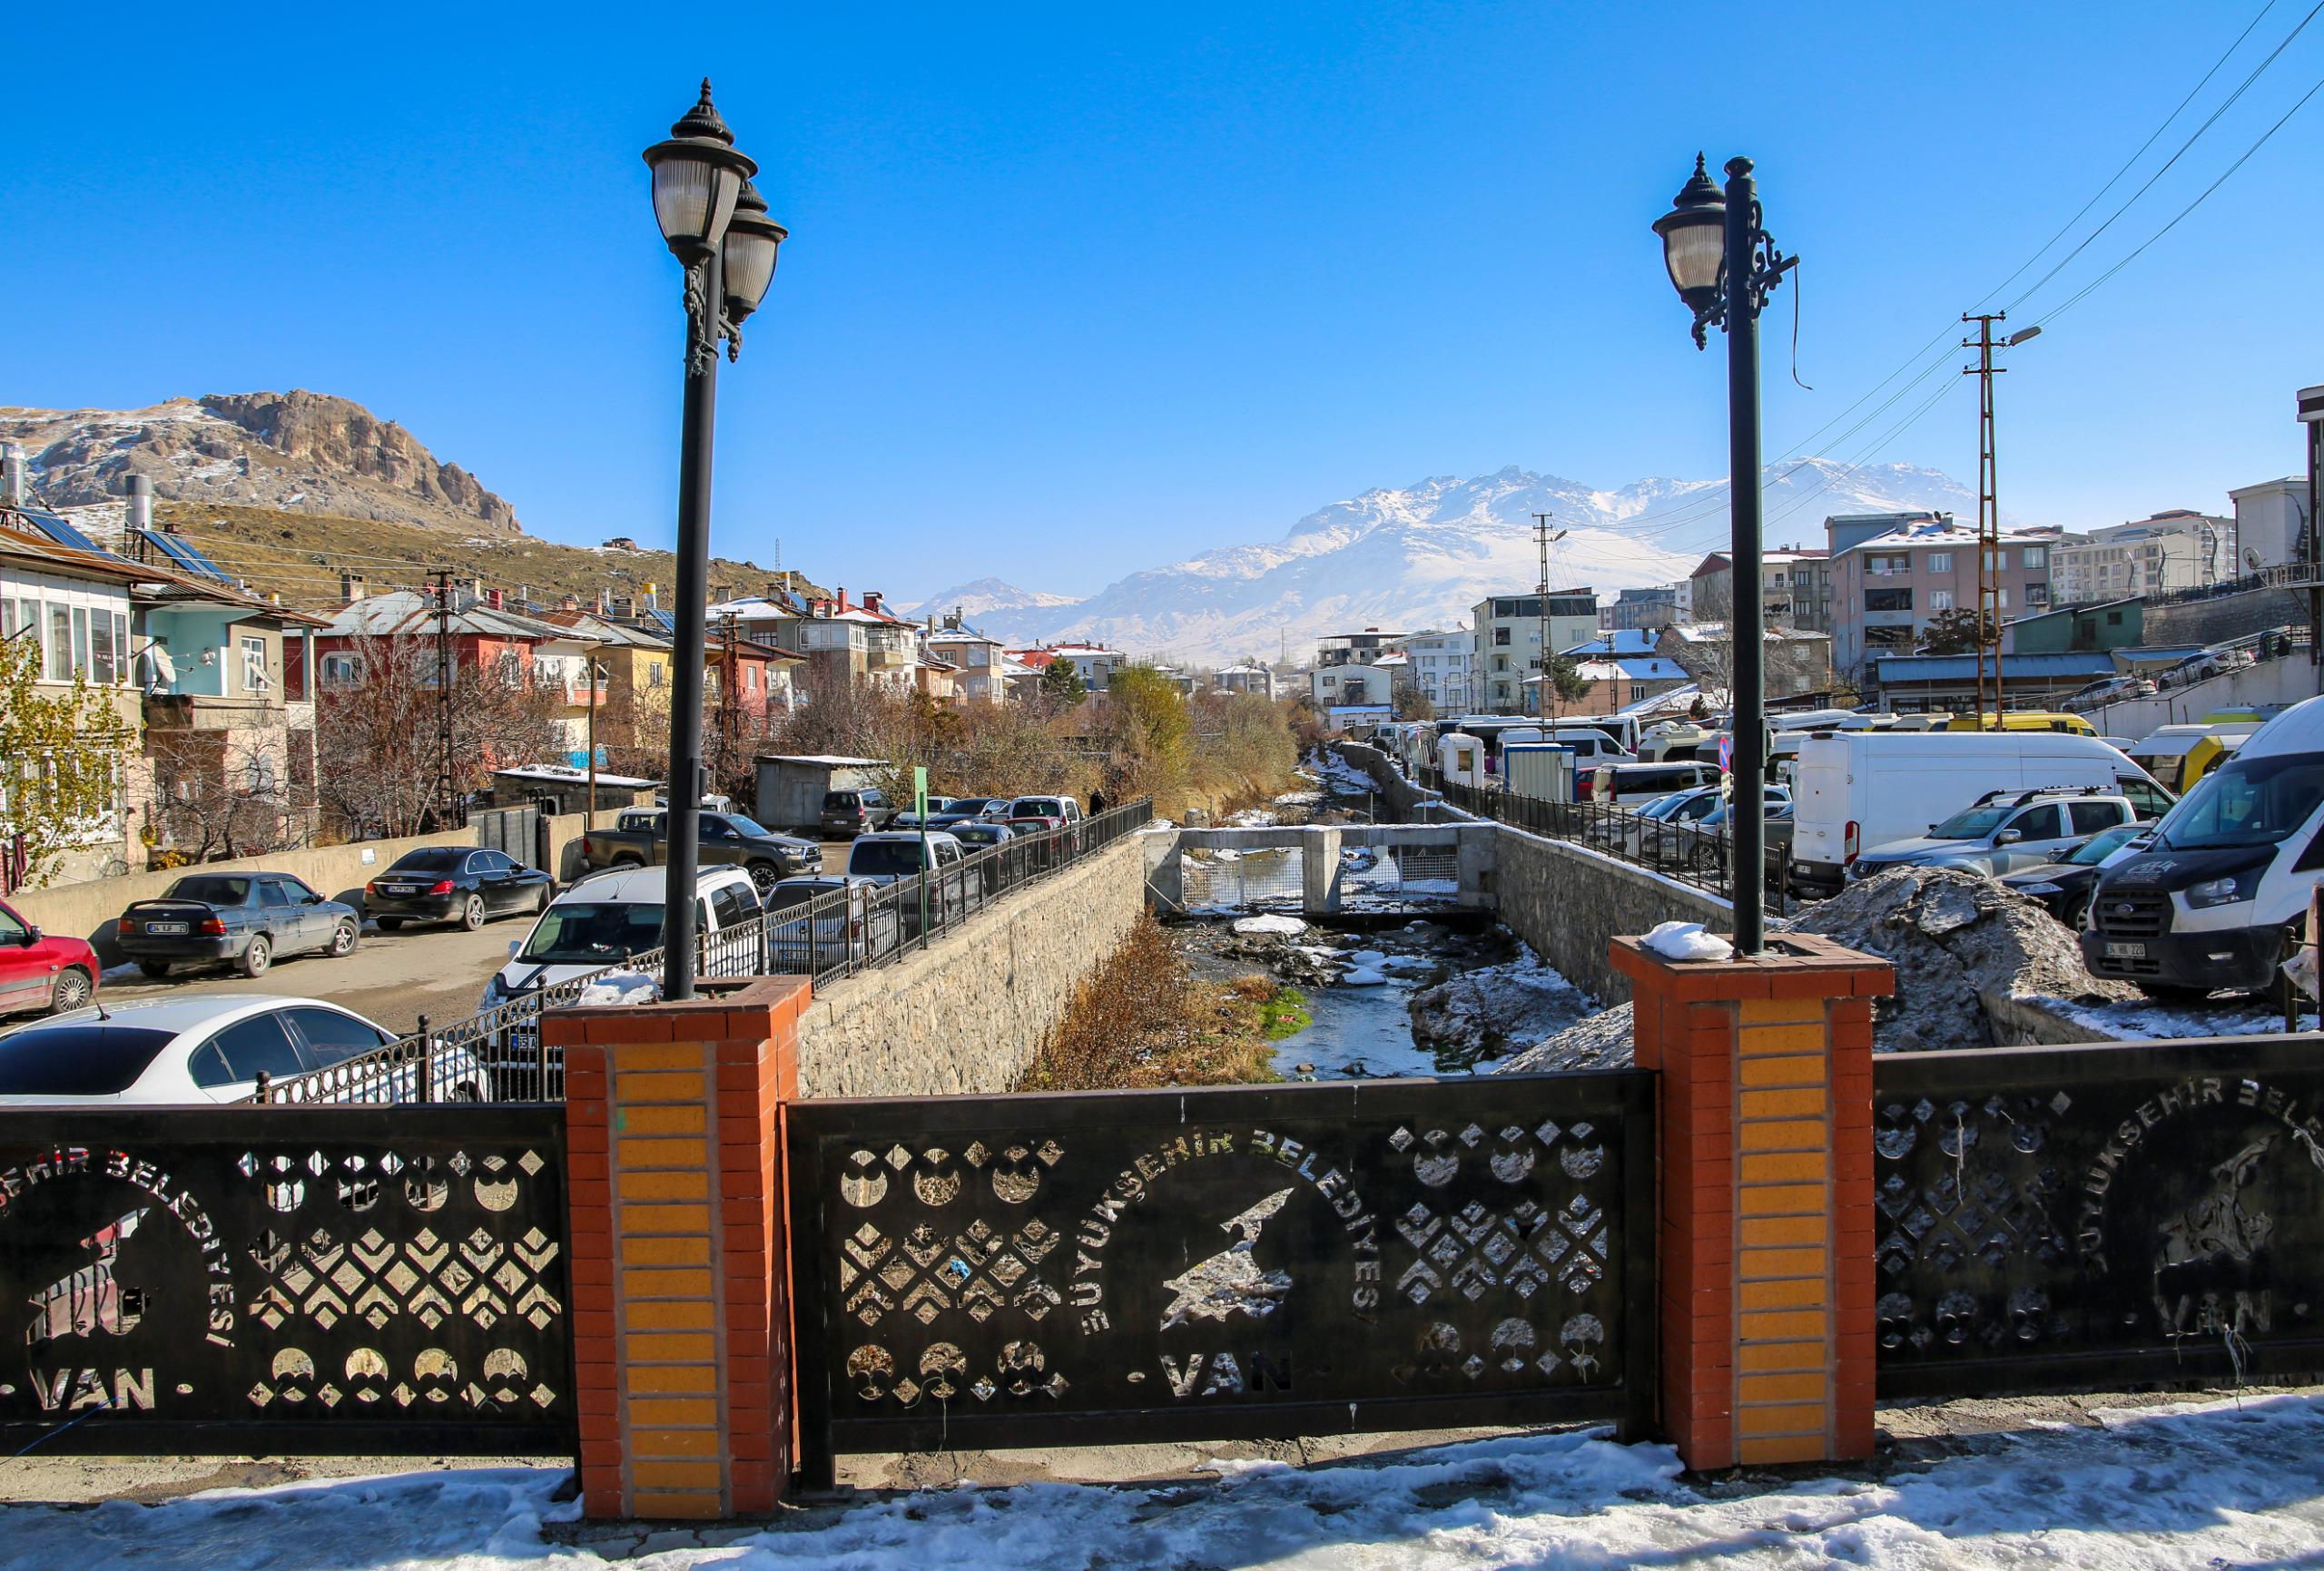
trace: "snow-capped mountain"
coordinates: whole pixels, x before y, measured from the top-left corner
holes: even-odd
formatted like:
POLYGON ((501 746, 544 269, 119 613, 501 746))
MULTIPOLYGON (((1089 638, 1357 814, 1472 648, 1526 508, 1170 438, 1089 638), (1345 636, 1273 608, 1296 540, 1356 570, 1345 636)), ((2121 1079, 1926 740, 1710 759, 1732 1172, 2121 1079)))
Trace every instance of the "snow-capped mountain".
POLYGON ((951 587, 913 606, 905 614, 915 621, 959 611, 970 621, 990 620, 994 614, 1039 611, 1078 604, 1073 596, 1029 591, 1015 587, 996 577, 988 576, 951 587))
MULTIPOLYGON (((1132 574, 1083 601, 1034 594, 990 578, 935 598, 931 608, 963 604, 983 629, 1012 641, 1094 639, 1137 654, 1198 661, 1306 653, 1318 636, 1374 627, 1409 632, 1468 623, 1475 603, 1491 594, 1528 592, 1541 576, 1531 515, 1546 510, 1563 536, 1551 546, 1551 587, 1591 586, 1601 594, 1680 579, 1726 540, 1727 482, 1646 478, 1610 492, 1512 466, 1476 478, 1440 476, 1334 503, 1299 520, 1279 542, 1226 547, 1171 565, 1132 574)), ((1767 544, 1822 545, 1827 515, 1915 509, 1974 512, 1974 495, 1943 473, 1901 465, 1850 467, 1812 458, 1768 468, 1764 482, 1767 544)))

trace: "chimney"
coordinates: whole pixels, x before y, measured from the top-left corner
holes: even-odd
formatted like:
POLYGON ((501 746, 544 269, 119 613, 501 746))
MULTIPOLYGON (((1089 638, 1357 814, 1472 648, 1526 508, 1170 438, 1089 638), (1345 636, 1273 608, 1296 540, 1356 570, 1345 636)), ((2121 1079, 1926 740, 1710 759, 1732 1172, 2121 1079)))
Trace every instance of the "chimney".
POLYGON ((874 614, 881 614, 881 595, 880 592, 865 592, 863 598, 863 604, 866 611, 874 614))
POLYGON ((25 504, 27 495, 27 472, 24 448, 21 443, 11 441, 0 445, 0 504, 19 508, 25 504))
POLYGON ((340 597, 342 604, 351 604, 366 596, 366 586, 363 579, 351 572, 342 572, 340 575, 340 597))
POLYGON ((772 602, 779 602, 785 590, 785 585, 779 580, 766 582, 763 593, 763 597, 772 602))
POLYGON ((559 604, 559 610, 568 612, 577 612, 583 609, 582 604, 578 596, 568 593, 561 597, 559 604))
POLYGON ((843 613, 848 609, 847 597, 843 584, 835 586, 834 594, 835 594, 834 606, 835 611, 843 613))
POLYGON ((128 497, 126 525, 131 531, 150 531, 152 527, 152 483, 146 476, 135 475, 128 478, 126 486, 128 497))
POLYGON ((497 611, 503 609, 505 598, 503 591, 497 588, 492 588, 485 591, 484 598, 489 608, 497 611))

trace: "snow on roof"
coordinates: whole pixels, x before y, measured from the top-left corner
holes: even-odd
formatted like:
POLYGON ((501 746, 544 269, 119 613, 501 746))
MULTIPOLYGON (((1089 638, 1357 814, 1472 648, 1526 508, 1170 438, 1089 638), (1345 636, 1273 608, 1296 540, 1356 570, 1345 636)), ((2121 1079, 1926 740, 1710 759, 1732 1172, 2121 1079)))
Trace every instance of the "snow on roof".
MULTIPOLYGON (((1841 548, 1833 557, 1866 550, 1892 550, 1900 546, 1954 546, 1974 550, 1980 540, 1974 526, 1964 526, 1949 519, 1905 525, 1841 548)), ((2001 545, 2049 545, 2064 543, 2063 528, 2052 525, 2015 526, 2000 530, 1997 537, 2001 545)))
POLYGON ((783 755, 764 754, 758 757, 766 761, 831 767, 881 767, 886 765, 886 760, 835 755, 783 755))
POLYGON ((796 619, 800 614, 791 607, 770 601, 763 596, 752 595, 718 603, 708 607, 707 614, 712 618, 731 615, 743 620, 779 618, 796 619))
POLYGON ((1640 716, 1686 710, 1703 692, 1698 684, 1689 683, 1656 695, 1637 701, 1618 710, 1617 714, 1640 716))
MULTIPOLYGON (((586 770, 566 765, 534 765, 494 770, 493 774, 497 777, 562 783, 586 783, 592 778, 586 770)), ((615 788, 640 788, 656 785, 662 782, 641 777, 631 777, 600 771, 593 777, 597 786, 615 788)))
MULTIPOLYGON (((433 597, 410 590, 397 590, 368 596, 342 607, 322 631, 325 637, 383 636, 432 631, 439 619, 433 597)), ((454 634, 489 637, 527 642, 588 642, 588 635, 572 628, 496 609, 478 600, 453 611, 446 620, 454 634)))

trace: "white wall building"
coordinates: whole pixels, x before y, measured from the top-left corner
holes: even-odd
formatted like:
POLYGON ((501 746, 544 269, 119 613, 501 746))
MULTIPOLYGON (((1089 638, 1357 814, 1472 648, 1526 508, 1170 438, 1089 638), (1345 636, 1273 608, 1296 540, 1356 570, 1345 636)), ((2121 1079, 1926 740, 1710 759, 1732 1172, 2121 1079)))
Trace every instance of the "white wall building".
POLYGON ((2170 591, 2202 587, 2236 576, 2235 520, 2174 509, 2137 522, 2094 530, 2084 543, 2061 545, 2052 552, 2053 604, 2073 604, 2137 597, 2170 591))
POLYGON ((1457 712, 1469 708, 1472 662, 1474 652, 1474 635, 1465 625, 1448 632, 1425 632, 1406 636, 1400 646, 1407 657, 1406 674, 1414 689, 1441 712, 1457 712))
POLYGON ((2298 561, 2308 506, 2308 487, 2305 476, 2293 476, 2241 487, 2228 493, 2234 511, 2234 533, 2238 575, 2263 567, 2290 565, 2298 561))
POLYGON ((1473 609, 1475 635, 1471 707, 1496 713, 1525 713, 1524 677, 1540 670, 1543 653, 1542 627, 1545 598, 1551 651, 1561 650, 1590 641, 1598 633, 1598 610, 1594 590, 1585 588, 1493 597, 1477 603, 1473 609))

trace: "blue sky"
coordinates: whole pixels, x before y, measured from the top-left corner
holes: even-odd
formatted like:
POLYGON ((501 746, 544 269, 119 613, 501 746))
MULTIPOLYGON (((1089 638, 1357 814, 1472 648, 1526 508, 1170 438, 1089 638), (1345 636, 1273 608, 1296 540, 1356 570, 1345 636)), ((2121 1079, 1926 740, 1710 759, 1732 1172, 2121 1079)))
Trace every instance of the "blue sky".
MULTIPOLYGON (((1300 513, 1368 487, 1520 464, 1594 485, 1725 472, 1724 377, 1689 345, 1649 231, 1701 149, 1757 158, 1771 228, 1802 264, 1799 390, 1787 378, 1790 298, 1767 319, 1769 457, 1835 416, 2022 263, 2129 156, 2260 7, 2233 5, 1317 5, 422 8, 224 13, 41 7, 12 26, 10 242, 0 250, 0 403, 124 407, 177 394, 303 387, 352 397, 472 470, 548 537, 671 536, 681 332, 677 271, 654 231, 638 152, 685 108, 705 70, 792 241, 721 397, 716 545, 906 598, 988 574, 1071 594, 1206 546, 1278 536, 1300 513)), ((2292 391, 2324 378, 2316 285, 2324 211, 2312 198, 2319 101, 2175 231, 2021 350, 2002 386, 2004 506, 2020 520, 2089 527, 2176 506, 2224 511, 2226 490, 2299 466, 2292 391)), ((2019 313, 2035 319, 2157 230, 2324 74, 2319 19, 2144 199, 2019 313)), ((1876 456, 1974 476, 1974 397, 1957 388, 1876 456)), ((2308 10, 2285 0, 2085 229, 2125 195, 2308 10)), ((1817 447, 1851 460, 1941 384, 1937 378, 1855 437, 1817 447)))

